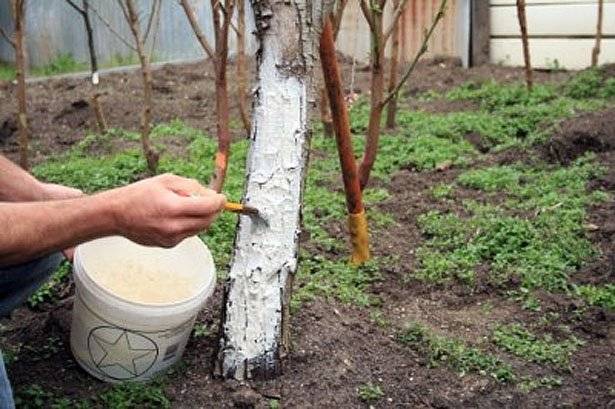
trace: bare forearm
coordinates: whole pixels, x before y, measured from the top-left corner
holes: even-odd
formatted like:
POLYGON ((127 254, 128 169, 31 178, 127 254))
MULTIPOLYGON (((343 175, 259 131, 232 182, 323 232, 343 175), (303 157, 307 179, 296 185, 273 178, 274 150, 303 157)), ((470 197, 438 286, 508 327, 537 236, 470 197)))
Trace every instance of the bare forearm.
POLYGON ((0 201, 9 201, 16 202, 41 200, 44 195, 42 184, 34 177, 1 155, 0 156, 0 201))
POLYGON ((15 264, 27 261, 54 251, 58 251, 95 238, 118 233, 111 202, 105 193, 93 196, 75 199, 48 202, 10 203, 0 203, 0 266, 15 264))

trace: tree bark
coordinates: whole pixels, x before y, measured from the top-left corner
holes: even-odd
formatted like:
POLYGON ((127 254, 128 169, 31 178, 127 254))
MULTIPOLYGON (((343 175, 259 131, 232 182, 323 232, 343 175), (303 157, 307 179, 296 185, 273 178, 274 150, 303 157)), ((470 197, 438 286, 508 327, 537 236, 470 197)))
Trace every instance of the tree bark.
MULTIPOLYGON (((391 62, 390 67, 388 91, 392 92, 397 84, 398 70, 400 47, 400 24, 398 20, 395 24, 393 35, 391 51, 391 62)), ((395 128, 396 124, 397 100, 398 100, 397 95, 391 99, 387 105, 386 127, 389 129, 395 128)), ((394 4, 396 8, 399 4, 399 0, 395 0, 394 4)))
POLYGON ((603 20, 603 14, 604 0, 598 0, 598 7, 597 28, 595 41, 595 45, 592 51, 592 57, 591 64, 593 68, 598 65, 599 56, 601 49, 602 30, 603 20))
POLYGON ((20 166, 24 169, 29 170, 29 129, 27 111, 26 86, 25 78, 26 74, 26 61, 24 45, 25 33, 25 26, 26 0, 11 0, 12 9, 14 21, 14 39, 12 43, 15 51, 17 91, 18 109, 18 121, 20 160, 20 166))
POLYGON ((65 0, 69 5, 80 14, 84 22, 87 37, 87 41, 90 60, 92 95, 90 99, 92 105, 92 109, 97 123, 98 128, 101 133, 107 133, 107 123, 99 100, 100 94, 97 89, 99 82, 98 64, 93 33, 93 29, 91 23, 89 11, 90 5, 88 0, 82 0, 82 4, 80 8, 73 0, 65 0))
POLYGON ((349 116, 344 98, 342 82, 335 52, 334 31, 332 21, 328 18, 324 26, 320 44, 320 51, 321 63, 333 120, 333 124, 341 167, 346 197, 346 203, 349 214, 348 222, 351 235, 352 254, 350 260, 355 265, 361 264, 370 259, 368 228, 355 158, 353 152, 349 116))
POLYGON ((234 0, 226 0, 223 10, 218 0, 211 0, 215 33, 215 56, 214 65, 216 77, 216 106, 217 128, 218 150, 216 154, 215 161, 214 177, 210 183, 210 188, 220 193, 223 186, 227 172, 230 149, 229 104, 228 99, 228 91, 226 75, 226 70, 228 59, 228 35, 230 23, 233 12, 234 0), (221 13, 225 19, 220 19, 221 13))
POLYGON ((251 127, 247 98, 248 93, 247 78, 246 47, 246 43, 245 34, 246 30, 245 21, 245 0, 237 0, 237 74, 237 88, 239 109, 242 122, 247 135, 250 135, 251 127))
POLYGON ((183 8, 195 35, 205 52, 212 61, 216 79, 216 106, 217 128, 218 150, 215 157, 214 174, 209 186, 220 193, 225 180, 230 152, 230 139, 228 88, 226 76, 226 70, 228 59, 228 34, 234 8, 234 0, 226 0, 224 4, 217 0, 211 0, 212 16, 215 38, 214 48, 211 47, 199 25, 195 14, 188 0, 180 0, 180 4, 183 8))
POLYGON ((359 168, 360 185, 362 190, 365 188, 369 180, 370 173, 376 158, 380 133, 380 124, 383 108, 382 101, 384 89, 384 70, 382 64, 384 53, 383 11, 385 2, 381 1, 379 6, 380 11, 375 10, 376 4, 370 4, 371 14, 369 21, 371 38, 370 42, 371 46, 370 61, 371 70, 370 97, 370 113, 367 132, 365 150, 363 158, 359 168))
POLYGON ((257 56, 257 90, 254 103, 251 140, 247 163, 247 176, 245 202, 258 208, 268 223, 255 222, 248 217, 240 217, 234 252, 225 293, 225 311, 218 358, 218 372, 225 377, 241 380, 254 378, 267 379, 278 374, 280 367, 279 357, 288 349, 288 308, 293 275, 297 267, 297 252, 302 190, 307 161, 309 133, 308 110, 310 83, 313 60, 313 42, 318 39, 324 5, 321 1, 301 0, 261 0, 252 2, 260 46, 257 56))
POLYGON ((531 61, 529 46, 527 23, 526 15, 525 0, 517 0, 516 2, 518 19, 520 27, 524 58, 525 66, 525 70, 526 82, 528 90, 531 91, 533 86, 533 79, 531 61))
POLYGON ((125 0, 129 25, 134 38, 136 48, 141 67, 143 86, 143 95, 144 103, 141 120, 141 141, 149 172, 153 175, 156 171, 159 158, 159 154, 155 151, 151 145, 149 137, 151 129, 151 113, 153 109, 152 94, 152 86, 151 69, 148 57, 145 51, 144 43, 140 28, 138 13, 132 0, 125 0))

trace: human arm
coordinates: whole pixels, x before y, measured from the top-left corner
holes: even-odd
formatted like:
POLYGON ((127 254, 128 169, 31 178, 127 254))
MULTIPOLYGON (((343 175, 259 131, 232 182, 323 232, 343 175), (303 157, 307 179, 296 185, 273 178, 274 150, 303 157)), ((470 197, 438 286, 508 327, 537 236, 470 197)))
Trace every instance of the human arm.
POLYGON ((16 264, 93 239, 110 235, 121 235, 141 244, 171 247, 188 237, 206 229, 224 205, 225 197, 203 187, 196 181, 171 175, 161 175, 124 187, 81 198, 43 202, 13 203, 0 203, 0 266, 16 264), (199 194, 191 196, 185 193, 199 194))
POLYGON ((80 190, 55 184, 41 182, 33 176, 4 157, 0 154, 0 202, 24 202, 50 200, 65 199, 81 196, 83 194, 80 190))

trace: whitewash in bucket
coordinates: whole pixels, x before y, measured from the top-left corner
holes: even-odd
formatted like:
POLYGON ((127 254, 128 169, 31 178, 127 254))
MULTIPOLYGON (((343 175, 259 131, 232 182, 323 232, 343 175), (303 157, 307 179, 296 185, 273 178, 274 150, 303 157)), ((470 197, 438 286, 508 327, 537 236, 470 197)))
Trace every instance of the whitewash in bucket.
POLYGON ((215 268, 211 254, 205 245, 196 237, 188 238, 172 249, 140 246, 124 238, 114 236, 88 242, 78 247, 75 254, 74 269, 76 291, 71 332, 71 348, 76 361, 90 374, 106 382, 144 381, 165 370, 181 357, 193 327, 196 316, 215 288, 215 268))

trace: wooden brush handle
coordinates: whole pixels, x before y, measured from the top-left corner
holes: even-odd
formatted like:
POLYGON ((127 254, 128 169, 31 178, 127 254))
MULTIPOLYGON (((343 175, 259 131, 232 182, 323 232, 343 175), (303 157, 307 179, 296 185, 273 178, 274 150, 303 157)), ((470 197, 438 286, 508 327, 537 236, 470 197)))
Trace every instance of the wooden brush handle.
POLYGON ((224 210, 236 213, 243 213, 245 210, 243 205, 239 203, 231 202, 226 202, 225 207, 224 205, 224 210))

